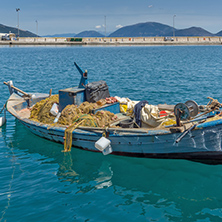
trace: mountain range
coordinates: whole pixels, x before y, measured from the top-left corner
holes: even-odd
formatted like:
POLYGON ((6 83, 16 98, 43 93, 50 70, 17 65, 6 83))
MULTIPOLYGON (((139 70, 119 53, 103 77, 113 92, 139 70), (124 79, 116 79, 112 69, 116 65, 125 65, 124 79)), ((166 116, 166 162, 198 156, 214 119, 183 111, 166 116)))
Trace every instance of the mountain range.
MULTIPOLYGON (((222 29, 219 33, 214 34, 202 28, 198 27, 192 27, 184 29, 177 29, 167 25, 155 22, 147 22, 143 23, 140 23, 123 27, 115 31, 108 36, 109 37, 133 37, 166 36, 173 36, 174 32, 176 36, 222 36, 222 29)), ((92 30, 88 31, 84 31, 77 34, 73 33, 58 34, 43 36, 46 37, 104 37, 104 35, 96 31, 92 30)), ((18 29, 0 24, 0 33, 7 33, 11 32, 16 34, 18 33, 18 29)), ((28 31, 25 31, 20 29, 19 32, 20 37, 37 37, 37 35, 28 31)))
MULTIPOLYGON (((0 24, 0 33, 9 33, 9 32, 13 33, 17 35, 18 33, 18 28, 11 27, 0 24)), ((22 37, 37 37, 37 35, 31 32, 19 29, 19 36, 22 37)))
POLYGON ((211 33, 199 27, 193 27, 185 29, 174 29, 173 27, 163 24, 155 22, 147 22, 145 23, 140 23, 133 25, 123 27, 110 34, 110 37, 136 37, 157 36, 173 36, 174 31, 175 32, 175 36, 214 36, 219 34, 215 34, 211 33))

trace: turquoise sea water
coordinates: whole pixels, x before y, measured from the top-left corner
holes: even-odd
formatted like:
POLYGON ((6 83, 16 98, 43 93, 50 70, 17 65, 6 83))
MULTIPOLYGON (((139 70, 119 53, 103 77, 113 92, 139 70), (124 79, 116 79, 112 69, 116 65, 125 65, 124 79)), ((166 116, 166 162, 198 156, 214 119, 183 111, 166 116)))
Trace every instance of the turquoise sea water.
MULTIPOLYGON (((166 160, 144 159, 100 154, 73 148, 71 153, 62 153, 63 146, 38 137, 32 134, 11 116, 7 113, 7 124, 0 129, 0 222, 30 221, 150 221, 222 221, 222 165, 208 165, 182 160, 166 160)), ((0 110, 8 97, 8 90, 3 81, 13 80, 16 86, 26 92, 48 92, 52 87, 54 95, 61 89, 78 85, 80 76, 72 63, 76 61, 83 69, 87 69, 89 74, 89 81, 106 80, 112 96, 128 97, 135 100, 147 99, 151 104, 165 103, 173 104, 191 99, 200 104, 208 102, 207 95, 222 101, 222 53, 221 46, 180 46, 128 47, 43 47, 0 47, 0 110)))

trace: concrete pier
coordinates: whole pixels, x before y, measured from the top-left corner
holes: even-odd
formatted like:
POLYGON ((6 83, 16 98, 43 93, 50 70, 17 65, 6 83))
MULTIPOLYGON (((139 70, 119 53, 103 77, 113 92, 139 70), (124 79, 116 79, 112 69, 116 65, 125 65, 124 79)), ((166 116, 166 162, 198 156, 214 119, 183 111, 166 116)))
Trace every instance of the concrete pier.
POLYGON ((210 36, 203 36, 191 37, 187 36, 187 37, 149 37, 96 37, 78 38, 72 37, 68 38, 62 37, 37 37, 39 38, 33 37, 21 37, 16 40, 4 40, 0 41, 0 45, 222 45, 222 37, 218 36, 208 37, 210 36))

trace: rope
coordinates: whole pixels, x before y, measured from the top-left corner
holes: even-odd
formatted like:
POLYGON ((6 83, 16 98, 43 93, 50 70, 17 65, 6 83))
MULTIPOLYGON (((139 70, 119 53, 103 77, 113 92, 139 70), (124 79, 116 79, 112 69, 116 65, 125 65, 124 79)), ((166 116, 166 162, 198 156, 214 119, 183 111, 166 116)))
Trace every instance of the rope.
MULTIPOLYGON (((2 196, 7 195, 7 204, 4 209, 1 213, 2 213, 2 216, 0 218, 0 222, 4 220, 5 221, 7 220, 5 219, 4 218, 4 217, 11 204, 10 205, 12 194, 12 193, 16 192, 14 191, 13 191, 12 187, 14 180, 14 178, 16 167, 17 166, 15 153, 13 151, 13 144, 10 138, 9 138, 11 146, 9 146, 6 142, 6 147, 11 151, 12 155, 12 164, 11 168, 13 168, 12 173, 9 184, 8 185, 8 191, 4 193, 0 193, 0 197, 2 195, 4 195, 2 196)), ((23 171, 22 169, 19 170, 23 171)))
POLYGON ((207 107, 208 107, 212 110, 210 111, 218 109, 222 107, 222 104, 220 102, 219 103, 217 99, 214 99, 210 97, 206 97, 211 100, 208 102, 207 107))
POLYGON ((72 133, 79 125, 83 123, 83 121, 86 121, 84 120, 80 121, 77 125, 76 122, 74 123, 65 130, 64 141, 64 148, 63 152, 67 152, 71 151, 72 143, 72 133))
POLYGON ((6 107, 7 101, 6 102, 3 106, 3 107, 0 112, 0 115, 6 107))

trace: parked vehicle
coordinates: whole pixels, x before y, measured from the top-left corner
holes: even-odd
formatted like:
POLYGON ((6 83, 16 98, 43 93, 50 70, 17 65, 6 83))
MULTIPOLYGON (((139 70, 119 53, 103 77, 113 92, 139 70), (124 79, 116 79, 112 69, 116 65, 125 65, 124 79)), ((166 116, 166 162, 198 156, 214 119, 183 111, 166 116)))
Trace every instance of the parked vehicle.
POLYGON ((174 41, 174 38, 170 37, 164 37, 164 41, 174 41))

